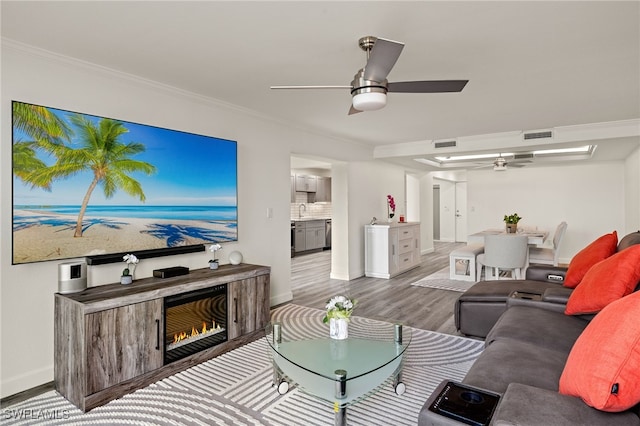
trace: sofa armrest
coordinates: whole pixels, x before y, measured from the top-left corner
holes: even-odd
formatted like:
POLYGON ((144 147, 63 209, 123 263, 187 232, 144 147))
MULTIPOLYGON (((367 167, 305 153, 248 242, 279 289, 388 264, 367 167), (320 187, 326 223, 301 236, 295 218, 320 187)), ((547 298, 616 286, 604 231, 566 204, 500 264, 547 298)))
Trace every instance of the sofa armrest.
POLYGON ((532 265, 527 268, 526 273, 526 279, 530 280, 550 282, 559 284, 563 284, 566 274, 567 268, 544 265, 532 265))
POLYGON ((571 294, 573 290, 568 288, 562 287, 556 288, 549 288, 545 290, 542 296, 542 300, 546 302, 561 304, 566 305, 571 294))
POLYGON ((511 383, 504 394, 493 416, 491 424, 496 426, 531 425, 551 425, 558 426, 589 425, 596 426, 600 425, 635 426, 640 425, 640 417, 631 411, 616 413, 600 411, 586 405, 581 399, 561 394, 555 391, 529 386, 517 383, 511 383))
POLYGON ((506 306, 508 310, 511 306, 523 306, 534 307, 539 309, 543 309, 564 314, 566 306, 565 304, 558 303, 554 303, 538 299, 533 299, 517 297, 512 294, 507 300, 506 306))

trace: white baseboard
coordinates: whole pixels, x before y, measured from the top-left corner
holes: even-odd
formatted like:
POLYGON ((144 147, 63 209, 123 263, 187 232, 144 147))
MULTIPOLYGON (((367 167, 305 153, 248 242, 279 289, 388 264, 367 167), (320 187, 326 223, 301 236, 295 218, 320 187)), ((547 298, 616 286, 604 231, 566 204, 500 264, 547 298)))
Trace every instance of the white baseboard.
POLYGON ((271 295, 270 300, 270 302, 271 306, 275 306, 289 302, 293 300, 293 295, 292 291, 289 291, 282 294, 276 295, 271 295))
POLYGON ((43 368, 3 380, 0 384, 1 393, 0 398, 5 398, 53 381, 54 377, 53 364, 52 366, 43 368))
POLYGON ((350 280, 350 278, 348 274, 342 274, 330 272, 330 279, 335 279, 339 280, 348 281, 350 280))

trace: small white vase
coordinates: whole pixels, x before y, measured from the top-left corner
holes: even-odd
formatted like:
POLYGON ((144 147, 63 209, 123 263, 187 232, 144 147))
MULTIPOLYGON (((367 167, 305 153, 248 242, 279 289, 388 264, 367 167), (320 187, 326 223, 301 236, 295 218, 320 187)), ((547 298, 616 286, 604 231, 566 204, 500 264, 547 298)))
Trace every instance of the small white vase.
POLYGON ((329 324, 330 326, 330 338, 338 340, 343 340, 348 338, 348 320, 344 319, 340 319, 330 318, 329 324))
POLYGON ((218 261, 213 261, 215 262, 209 262, 209 268, 213 270, 218 269, 219 265, 218 261))
POLYGON ((132 275, 122 275, 120 280, 121 284, 126 285, 132 284, 133 279, 132 275))

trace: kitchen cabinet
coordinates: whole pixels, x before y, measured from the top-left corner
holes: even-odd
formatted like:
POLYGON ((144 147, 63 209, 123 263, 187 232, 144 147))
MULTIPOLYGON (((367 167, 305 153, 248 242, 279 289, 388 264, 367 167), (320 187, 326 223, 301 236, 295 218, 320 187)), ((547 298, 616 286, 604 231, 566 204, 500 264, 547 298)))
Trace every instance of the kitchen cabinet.
POLYGON ((301 175, 295 175, 295 187, 296 191, 305 192, 316 192, 317 188, 317 176, 301 175))
POLYGON ((302 223, 303 222, 296 222, 295 234, 294 239, 294 252, 301 252, 306 250, 306 230, 302 223))
POLYGON ((324 248, 325 244, 326 237, 325 232, 325 220, 314 220, 306 223, 305 238, 305 244, 306 250, 313 250, 321 248, 324 248))
POLYGON ((326 235, 325 228, 326 220, 310 220, 306 221, 295 221, 295 228, 294 251, 299 252, 324 248, 326 241, 326 235))
POLYGON ((419 266, 420 260, 420 223, 391 223, 390 224, 370 225, 365 225, 365 276, 387 279, 419 266))
POLYGON ((317 177, 317 183, 316 188, 315 197, 311 202, 331 202, 331 177, 317 177))

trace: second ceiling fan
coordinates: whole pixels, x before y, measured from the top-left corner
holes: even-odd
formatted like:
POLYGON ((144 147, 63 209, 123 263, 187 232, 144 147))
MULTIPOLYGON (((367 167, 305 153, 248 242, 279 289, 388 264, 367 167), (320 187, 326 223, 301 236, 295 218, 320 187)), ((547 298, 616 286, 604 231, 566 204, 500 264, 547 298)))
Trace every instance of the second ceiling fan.
POLYGON ((271 89, 350 89, 352 97, 352 105, 349 111, 349 115, 365 111, 371 111, 383 108, 386 104, 386 97, 388 92, 407 93, 434 93, 461 92, 469 80, 434 80, 420 81, 388 82, 387 77, 397 60, 404 47, 404 43, 389 40, 372 36, 366 36, 359 39, 359 47, 367 53, 367 64, 356 73, 350 86, 271 86, 271 89))

